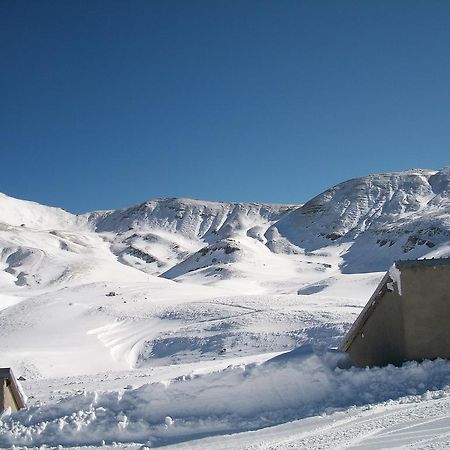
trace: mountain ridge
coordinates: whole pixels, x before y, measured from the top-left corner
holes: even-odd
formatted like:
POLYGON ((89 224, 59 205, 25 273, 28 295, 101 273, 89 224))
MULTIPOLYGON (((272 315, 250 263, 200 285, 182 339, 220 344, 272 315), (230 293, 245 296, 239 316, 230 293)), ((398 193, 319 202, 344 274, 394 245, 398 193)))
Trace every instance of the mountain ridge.
MULTIPOLYGON (((423 257, 431 252, 438 254, 450 240, 450 166, 441 170, 413 169, 401 172, 374 174, 345 181, 324 191, 302 205, 286 205, 249 202, 216 202, 179 198, 155 199, 117 210, 96 211, 76 216, 62 209, 0 195, 1 251, 2 277, 15 277, 15 283, 21 285, 34 284, 32 277, 45 284, 58 279, 68 279, 55 268, 60 264, 66 274, 72 270, 67 263, 68 254, 73 261, 84 258, 95 260, 94 254, 101 254, 98 264, 106 258, 109 264, 121 263, 146 274, 178 280, 185 278, 203 283, 210 283, 211 279, 252 278, 248 265, 243 269, 242 261, 255 261, 255 266, 270 268, 283 263, 281 257, 301 266, 301 262, 329 252, 339 255, 339 269, 345 273, 384 271, 395 259, 423 257), (46 259, 55 267, 50 277, 40 273, 46 259), (40 240, 50 246, 44 249, 40 240)), ((322 264, 330 265, 324 257, 322 264)))

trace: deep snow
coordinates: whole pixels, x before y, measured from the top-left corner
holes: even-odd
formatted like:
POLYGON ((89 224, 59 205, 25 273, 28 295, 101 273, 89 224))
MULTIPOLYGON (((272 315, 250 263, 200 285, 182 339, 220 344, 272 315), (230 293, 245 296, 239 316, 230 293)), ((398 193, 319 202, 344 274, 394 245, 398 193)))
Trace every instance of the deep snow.
POLYGON ((397 400, 405 404, 446 397, 450 394, 450 363, 442 360, 421 363, 409 363, 401 368, 391 366, 379 369, 338 369, 337 363, 341 355, 330 353, 314 353, 309 345, 271 359, 263 363, 232 366, 220 371, 201 375, 182 376, 168 382, 150 383, 138 388, 103 393, 86 392, 63 399, 58 403, 32 407, 11 417, 2 417, 0 445, 96 445, 133 442, 142 442, 146 445, 153 446, 210 435, 258 429, 306 417, 331 415, 335 412, 358 406, 397 400))

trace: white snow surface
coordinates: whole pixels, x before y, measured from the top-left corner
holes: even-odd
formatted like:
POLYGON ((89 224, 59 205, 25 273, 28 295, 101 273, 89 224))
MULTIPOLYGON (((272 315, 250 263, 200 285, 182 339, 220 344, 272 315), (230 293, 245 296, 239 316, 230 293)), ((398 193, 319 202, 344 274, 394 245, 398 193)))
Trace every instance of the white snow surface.
POLYGON ((399 268, 397 267, 395 263, 390 267, 389 271, 389 275, 392 281, 397 287, 398 294, 401 296, 402 294, 401 276, 401 272, 399 268))
MULTIPOLYGON (((450 389, 450 363, 443 361, 406 364, 403 368, 390 367, 369 370, 336 368, 337 354, 316 354, 307 346, 258 364, 232 365, 223 370, 207 374, 182 376, 169 382, 149 383, 135 389, 105 392, 86 392, 66 398, 57 403, 32 407, 4 420, 0 440, 0 445, 101 445, 103 441, 108 444, 115 442, 128 443, 143 442, 149 446, 158 446, 179 440, 187 440, 205 435, 226 434, 257 429, 312 416, 333 417, 333 413, 351 408, 353 414, 356 406, 378 404, 385 402, 408 404, 449 397, 450 389)), ((347 440, 348 444, 359 442, 362 433, 347 440)))
POLYGON ((0 447, 24 446, 141 448, 145 447, 257 449, 282 448, 446 448, 450 441, 450 364, 441 360, 375 369, 350 369, 340 354, 325 349, 337 347, 384 274, 396 259, 450 256, 450 169, 437 171, 419 170, 369 176, 345 182, 328 190, 301 206, 206 202, 186 199, 159 199, 118 211, 103 211, 74 216, 66 211, 0 195, 0 365, 13 368, 29 398, 29 409, 13 414, 4 413, 0 421, 0 447))

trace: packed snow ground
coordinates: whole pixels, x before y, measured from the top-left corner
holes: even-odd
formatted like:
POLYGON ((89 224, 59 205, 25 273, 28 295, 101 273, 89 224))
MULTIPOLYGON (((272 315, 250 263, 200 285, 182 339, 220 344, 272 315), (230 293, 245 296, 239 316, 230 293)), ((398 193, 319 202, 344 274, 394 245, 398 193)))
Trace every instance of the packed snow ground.
POLYGON ((348 368, 341 355, 325 350, 338 346, 393 259, 450 255, 450 170, 417 171, 368 177, 343 183, 301 206, 217 203, 170 199, 153 201, 127 209, 74 216, 64 211, 0 195, 0 366, 12 366, 29 398, 29 409, 13 415, 5 413, 0 421, 0 447, 23 446, 114 446, 136 448, 166 445, 175 448, 372 448, 379 447, 436 448, 448 446, 450 433, 449 403, 450 363, 438 361, 372 370, 348 368))

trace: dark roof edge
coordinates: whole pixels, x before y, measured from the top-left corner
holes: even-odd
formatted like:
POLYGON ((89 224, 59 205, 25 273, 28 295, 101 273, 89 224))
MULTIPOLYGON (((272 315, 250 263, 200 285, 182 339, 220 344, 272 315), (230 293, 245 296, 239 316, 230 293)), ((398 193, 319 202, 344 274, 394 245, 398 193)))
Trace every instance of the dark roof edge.
POLYGON ((343 342, 339 347, 340 351, 346 352, 356 337, 360 330, 368 319, 372 312, 375 308, 380 298, 383 296, 387 289, 387 282, 391 279, 388 271, 383 277, 374 292, 365 306, 355 321, 346 335, 343 342))
POLYGON ((409 268, 419 266, 428 266, 428 267, 444 265, 450 265, 450 257, 446 257, 444 258, 419 259, 405 260, 400 260, 395 262, 395 264, 399 269, 404 268, 409 268))

